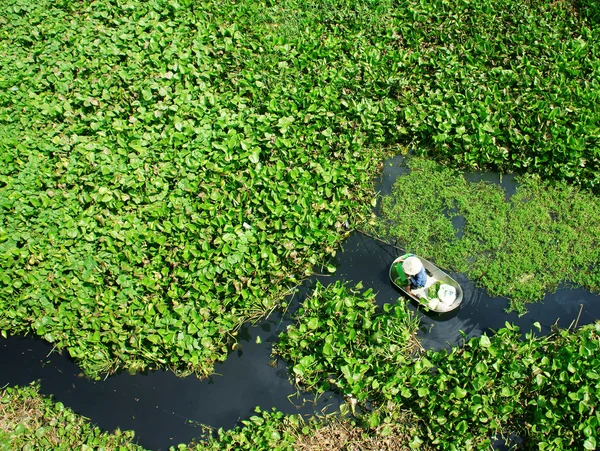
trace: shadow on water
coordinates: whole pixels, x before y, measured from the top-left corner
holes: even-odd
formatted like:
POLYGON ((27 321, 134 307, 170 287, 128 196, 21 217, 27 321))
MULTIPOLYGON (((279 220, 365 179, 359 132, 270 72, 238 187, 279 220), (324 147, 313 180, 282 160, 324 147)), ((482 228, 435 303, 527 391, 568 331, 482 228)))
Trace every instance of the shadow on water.
MULTIPOLYGON (((389 265, 400 252, 395 246, 387 245, 358 233, 352 233, 334 259, 338 271, 330 277, 316 276, 304 283, 293 297, 286 315, 276 312, 256 326, 242 328, 239 334, 240 348, 232 351, 225 362, 216 365, 214 377, 201 381, 195 377, 179 378, 166 370, 133 375, 122 373, 110 377, 103 381, 92 381, 81 376, 79 367, 67 357, 52 351, 52 346, 38 339, 14 337, 0 340, 0 385, 24 385, 39 379, 42 393, 50 395, 105 430, 111 431, 117 428, 135 430, 138 443, 149 449, 162 450, 179 443, 187 443, 203 434, 203 426, 231 428, 253 414, 255 405, 267 410, 273 407, 287 413, 311 414, 322 411, 335 412, 344 399, 330 393, 314 402, 311 395, 297 394, 289 380, 289 372, 282 361, 272 362, 271 345, 290 322, 289 318, 305 298, 316 280, 326 284, 339 280, 354 284, 359 282, 377 292, 377 304, 394 303, 401 295, 390 282, 388 276, 389 265)), ((520 318, 514 313, 504 313, 509 301, 501 298, 492 298, 461 274, 452 274, 464 289, 464 301, 456 311, 441 315, 418 312, 422 322, 420 337, 425 348, 439 349, 462 342, 461 330, 470 338, 503 327, 506 321, 514 323, 527 332, 537 320, 542 326, 542 333, 548 333, 555 322, 565 328, 576 320, 583 305, 578 325, 589 324, 600 317, 600 297, 585 290, 562 287, 555 293, 547 295, 543 303, 530 305, 528 314, 520 318)), ((396 177, 407 172, 406 168, 397 166, 402 156, 387 162, 377 189, 383 194, 388 194, 396 177)), ((502 182, 508 196, 516 191, 514 179, 505 175, 502 182)), ((499 180, 492 174, 472 174, 473 180, 499 180)))

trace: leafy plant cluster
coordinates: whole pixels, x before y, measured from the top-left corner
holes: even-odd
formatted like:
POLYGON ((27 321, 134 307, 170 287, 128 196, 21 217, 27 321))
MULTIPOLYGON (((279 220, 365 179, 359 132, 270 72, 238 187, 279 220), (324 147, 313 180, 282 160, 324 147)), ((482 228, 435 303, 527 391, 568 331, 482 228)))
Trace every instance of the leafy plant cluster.
POLYGON ((42 397, 39 393, 39 387, 35 385, 23 387, 10 387, 0 390, 0 451, 26 450, 30 451, 43 450, 66 450, 79 449, 84 451, 98 450, 143 451, 143 448, 133 443, 134 435, 132 431, 123 432, 118 430, 111 434, 101 432, 99 428, 92 425, 84 418, 74 413, 59 402, 53 402, 48 398, 42 397))
POLYGON ((0 205, 0 329, 5 333, 33 332, 69 352, 91 376, 124 367, 134 370, 151 366, 167 366, 182 372, 211 373, 213 361, 226 359, 228 342, 240 324, 274 309, 280 296, 333 252, 347 232, 346 224, 364 218, 373 195, 371 180, 382 153, 375 148, 383 139, 385 103, 369 94, 374 85, 352 88, 359 70, 341 49, 347 44, 346 37, 323 35, 323 29, 315 29, 308 38, 292 44, 256 15, 265 6, 255 2, 82 1, 40 2, 9 0, 0 7, 0 205))
POLYGON ((319 290, 316 295, 322 300, 299 313, 298 323, 282 334, 275 352, 289 362, 298 385, 320 392, 334 388, 347 395, 352 409, 358 411, 371 427, 390 425, 407 409, 420 423, 420 433, 411 437, 410 446, 416 448, 424 444, 450 450, 488 449, 494 436, 520 436, 526 449, 595 449, 600 427, 599 397, 600 387, 600 323, 572 332, 568 330, 557 331, 550 336, 540 338, 529 332, 523 341, 518 327, 508 324, 491 337, 474 338, 450 351, 428 351, 422 355, 410 355, 404 347, 415 330, 400 325, 394 316, 407 318, 409 313, 400 314, 403 305, 396 306, 393 315, 384 314, 374 318, 370 310, 358 307, 365 299, 355 291, 335 285, 328 294, 319 290), (336 321, 350 323, 344 333, 337 333, 336 321), (394 340, 380 339, 396 333, 401 327, 405 333, 394 340), (348 315, 357 316, 355 321, 343 321, 348 315), (378 318, 384 318, 377 328, 372 327, 378 318), (334 318, 329 323, 321 318, 334 318))
POLYGON ((321 0, 317 2, 287 1, 275 2, 278 7, 263 12, 283 36, 297 35, 300 40, 317 28, 325 27, 327 39, 345 32, 349 38, 342 52, 352 54, 352 64, 358 69, 352 90, 374 85, 376 95, 393 102, 396 116, 392 124, 389 109, 383 110, 386 119, 388 142, 411 142, 415 150, 459 167, 533 172, 552 179, 566 180, 585 187, 597 188, 599 181, 599 151, 600 110, 598 105, 600 32, 598 3, 586 0, 552 2, 544 1, 489 0, 482 2, 436 0, 424 3, 416 0, 389 2, 321 0))
POLYGON ((404 381, 389 379, 385 385, 390 388, 396 384, 398 391, 397 399, 423 419, 428 438, 445 449, 482 449, 490 445, 489 437, 509 433, 520 435, 526 449, 596 449, 600 419, 597 393, 600 388, 598 358, 600 325, 596 324, 573 333, 567 330, 560 331, 549 337, 536 338, 530 332, 523 341, 517 327, 506 324, 506 328, 501 329, 491 339, 486 336, 470 340, 462 349, 454 349, 450 352, 432 352, 403 371, 404 381))
MULTIPOLYGON (((313 292, 296 314, 297 324, 288 326, 287 330, 281 334, 273 352, 290 363, 296 384, 319 393, 334 389, 338 390, 348 397, 353 405, 367 402, 374 392, 379 392, 383 387, 381 375, 394 373, 397 369, 409 364, 412 355, 420 349, 415 336, 419 324, 412 311, 407 309, 400 298, 398 305, 385 304, 382 311, 378 311, 374 293, 369 289, 363 292, 361 284, 351 288, 339 281, 326 287, 318 284, 313 292)), ((379 426, 381 418, 376 411, 368 421, 372 427, 379 426)))
POLYGON ((571 282, 596 291, 600 290, 600 274, 597 263, 600 259, 600 202, 597 196, 563 183, 548 183, 532 175, 519 177, 517 191, 507 202, 504 189, 499 186, 484 182, 467 182, 462 173, 426 159, 412 158, 407 161, 410 172, 396 181, 389 196, 383 197, 379 215, 369 226, 374 233, 397 241, 419 255, 432 259, 441 266, 465 273, 490 291, 491 295, 508 297, 511 301, 511 308, 524 313, 525 303, 542 299, 545 293, 555 290, 561 283, 571 282), (460 237, 452 222, 457 216, 465 220, 460 237))
POLYGON ((198 444, 178 445, 177 450, 213 451, 230 450, 253 450, 294 451, 297 438, 302 435, 311 433, 317 423, 313 422, 307 424, 300 416, 292 415, 286 415, 276 410, 266 411, 256 408, 256 414, 247 419, 242 421, 243 425, 230 430, 217 429, 215 436, 198 444))
POLYGON ((123 367, 134 369, 160 365, 203 374, 211 372, 213 361, 225 359, 230 334, 239 324, 275 308, 279 296, 335 249, 345 233, 344 223, 362 219, 372 195, 371 179, 381 155, 380 147, 410 141, 439 158, 467 167, 525 168, 594 188, 598 179, 597 28, 588 13, 580 15, 566 2, 491 0, 484 3, 405 0, 401 2, 360 0, 305 2, 299 1, 83 0, 7 0, 0 8, 0 330, 14 333, 32 331, 70 352, 90 375, 123 367))
POLYGON ((526 170, 553 179, 566 180, 582 186, 597 188, 600 182, 598 171, 600 160, 600 110, 598 105, 600 26, 585 14, 579 14, 576 3, 564 2, 498 0, 480 2, 436 0, 432 2, 401 2, 393 31, 405 52, 403 61, 388 61, 404 75, 397 92, 408 136, 427 148, 437 158, 459 166, 473 168, 493 168, 501 171, 526 170))

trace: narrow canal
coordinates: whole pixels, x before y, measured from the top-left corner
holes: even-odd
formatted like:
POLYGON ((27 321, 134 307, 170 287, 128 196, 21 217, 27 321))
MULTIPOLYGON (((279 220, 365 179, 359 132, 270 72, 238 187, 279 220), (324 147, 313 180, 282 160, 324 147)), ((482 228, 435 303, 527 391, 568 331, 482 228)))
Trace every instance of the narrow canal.
MULTIPOLYGON (((401 296, 388 279, 389 264, 401 251, 355 231, 344 243, 335 260, 338 271, 331 276, 316 276, 306 282, 290 300, 290 307, 285 313, 275 312, 260 324, 242 328, 239 335, 241 347, 232 351, 224 363, 216 365, 214 377, 201 381, 195 377, 179 378, 165 370, 133 375, 120 373, 99 381, 92 381, 82 376, 79 368, 66 356, 53 352, 52 346, 38 339, 17 337, 0 340, 0 386, 26 384, 39 380, 42 393, 50 395, 105 430, 134 429, 139 444, 150 450, 166 450, 170 446, 189 442, 203 433, 203 426, 231 428, 252 415, 256 406, 264 410, 275 408, 287 413, 335 412, 344 399, 332 393, 315 401, 310 394, 297 394, 292 384, 284 362, 272 360, 271 344, 290 322, 290 316, 301 303, 316 280, 326 284, 339 280, 354 284, 362 280, 365 287, 375 290, 378 304, 394 302, 401 296)), ((422 324, 419 335, 425 348, 440 348, 462 343, 461 330, 468 338, 501 328, 507 321, 516 324, 526 333, 536 321, 542 325, 542 333, 548 333, 555 323, 564 328, 576 323, 581 326, 600 318, 600 297, 583 289, 573 289, 566 286, 547 296, 542 303, 528 305, 529 313, 522 317, 504 312, 509 303, 506 299, 490 297, 461 274, 452 274, 464 288, 464 300, 458 310, 442 315, 420 313, 422 324)), ((391 161, 385 169, 378 189, 384 194, 390 190, 392 182, 406 170, 391 161)), ((508 196, 515 190, 514 179, 505 176, 502 182, 508 196)), ((471 180, 485 179, 494 182, 498 177, 491 174, 473 174, 471 180)))

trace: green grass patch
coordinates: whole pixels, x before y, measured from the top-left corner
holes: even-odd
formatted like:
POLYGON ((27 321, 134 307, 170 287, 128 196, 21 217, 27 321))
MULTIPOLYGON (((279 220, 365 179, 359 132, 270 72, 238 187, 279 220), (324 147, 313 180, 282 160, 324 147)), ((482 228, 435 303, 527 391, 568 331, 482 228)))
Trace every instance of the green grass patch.
POLYGON ((411 171, 397 180, 390 195, 382 199, 381 214, 370 224, 373 232, 386 238, 396 240, 412 252, 433 260, 442 267, 465 273, 495 296, 510 298, 511 308, 524 313, 526 303, 541 300, 546 293, 554 291, 560 283, 571 282, 595 291, 600 290, 600 273, 597 263, 600 259, 600 201, 597 196, 563 183, 549 183, 533 175, 517 177, 519 185, 516 193, 506 202, 504 190, 499 186, 484 182, 468 183, 461 172, 444 167, 430 160, 411 158, 407 163, 411 171), (462 237, 457 236, 451 219, 461 215, 465 221, 462 237))

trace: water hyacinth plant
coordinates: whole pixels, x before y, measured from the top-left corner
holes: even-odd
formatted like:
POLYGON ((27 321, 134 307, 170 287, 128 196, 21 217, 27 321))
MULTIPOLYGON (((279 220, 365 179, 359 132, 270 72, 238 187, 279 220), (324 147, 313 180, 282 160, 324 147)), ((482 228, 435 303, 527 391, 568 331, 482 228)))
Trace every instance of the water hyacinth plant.
POLYGON ((298 323, 282 334, 275 352, 287 360, 298 384, 319 393, 331 389, 346 394, 350 410, 358 415, 367 428, 385 427, 408 417, 417 425, 409 444, 412 449, 424 445, 437 449, 460 450, 489 449, 494 438, 503 436, 510 442, 516 437, 521 437, 523 449, 595 449, 600 420, 598 391, 600 387, 600 323, 576 330, 558 330, 548 337, 536 337, 532 331, 523 339, 518 327, 508 324, 494 335, 473 338, 460 347, 411 355, 405 346, 410 333, 399 337, 397 331, 411 332, 405 327, 416 323, 396 320, 402 305, 396 307, 393 313, 372 317, 368 304, 339 284, 315 294, 320 301, 299 312, 298 323), (337 302, 339 315, 321 315, 337 302), (343 329, 336 324, 348 325, 343 329))
MULTIPOLYGON (((524 0, 455 1, 385 0, 206 0, 6 0, 0 3, 0 334, 33 333, 69 352, 89 375, 162 366, 180 373, 210 374, 215 361, 225 359, 240 324, 269 313, 288 290, 334 252, 350 227, 367 217, 373 197, 372 179, 382 158, 382 148, 402 144, 454 166, 528 171, 596 190, 600 182, 598 75, 599 26, 597 2, 524 0)), ((341 387, 353 400, 386 399, 365 420, 369 427, 386 429, 402 400, 434 425, 410 442, 415 448, 445 428, 469 446, 486 446, 488 434, 506 425, 523 424, 484 399, 498 375, 485 349, 517 350, 484 339, 476 352, 466 349, 457 369, 433 356, 413 364, 402 346, 414 324, 400 305, 376 315, 369 297, 350 292, 346 320, 359 327, 355 335, 333 316, 333 326, 359 341, 346 348, 342 332, 330 338, 317 305, 304 329, 295 331, 320 351, 310 358, 283 337, 281 351, 295 365, 298 381, 314 388, 341 387), (442 380, 419 377, 434 367, 461 374, 452 397, 421 406, 442 380), (401 364, 419 373, 398 397, 396 374, 401 364), (324 382, 311 369, 310 362, 331 373, 324 382), (464 393, 471 380, 487 382, 464 393), (381 364, 371 366, 372 345, 381 364)), ((414 238, 437 263, 469 272, 496 293, 510 296, 516 309, 560 283, 555 274, 590 288, 598 287, 597 205, 578 191, 523 179, 520 201, 511 211, 499 190, 441 183, 433 170, 428 190, 450 193, 428 214, 411 213, 422 222, 414 238), (470 220, 460 249, 449 220, 458 210, 470 220), (463 189, 482 203, 456 202, 463 189), (526 246, 533 252, 516 258, 510 253, 526 246), (538 224, 536 240, 525 231, 538 224)), ((549 367, 543 359, 524 381, 544 384, 545 371, 559 378, 569 393, 545 391, 526 433, 530 447, 594 449, 597 418, 592 415, 595 373, 594 342, 577 335, 559 342, 570 350, 549 367), (564 363, 575 354, 582 361, 564 367, 564 363), (562 419, 577 427, 570 433, 562 419)), ((282 416, 263 412, 248 422, 246 432, 223 433, 227 446, 271 447, 282 416)), ((450 446, 451 437, 442 435, 439 444, 450 446)), ((558 350, 550 344, 538 354, 558 350)))
POLYGON ((279 336, 280 340, 274 348, 274 353, 284 359, 290 364, 296 384, 319 393, 336 388, 345 394, 362 402, 366 400, 371 390, 379 388, 378 375, 408 363, 413 354, 418 353, 420 348, 415 336, 419 324, 413 313, 406 308, 402 298, 397 305, 385 304, 381 312, 375 303, 375 296, 372 290, 361 291, 362 286, 348 287, 339 281, 326 287, 318 283, 313 292, 296 314, 297 324, 288 326, 287 330, 279 336))
POLYGON ((460 171, 444 167, 433 161, 413 157, 407 163, 411 172, 397 180, 390 195, 382 199, 380 213, 369 226, 372 232, 388 239, 392 239, 416 253, 433 260, 441 266, 465 273, 496 296, 510 298, 512 309, 525 313, 525 303, 541 300, 546 293, 554 291, 562 283, 573 283, 596 291, 600 290, 600 274, 596 263, 600 260, 600 202, 597 196, 566 184, 545 182, 532 175, 519 177, 517 192, 507 201, 501 187, 486 182, 469 183, 460 171), (452 222, 457 217, 463 218, 462 235, 458 234, 452 222))
POLYGON ((495 0, 479 3, 438 0, 425 4, 419 1, 261 1, 73 0, 50 1, 8 0, 0 5, 0 325, 3 334, 32 332, 67 350, 92 375, 120 368, 170 367, 180 372, 210 373, 214 361, 224 359, 236 327, 275 308, 282 294, 334 250, 346 232, 344 224, 362 220, 373 197, 371 179, 381 158, 381 146, 412 143, 415 150, 459 166, 527 170, 595 189, 598 183, 597 23, 594 6, 587 3, 495 0))
POLYGON ((73 449, 90 450, 95 449, 99 450, 112 449, 122 451, 145 451, 142 447, 135 444, 133 431, 123 431, 117 430, 110 434, 102 431, 97 427, 93 425, 85 418, 75 413, 59 402, 54 402, 49 398, 40 395, 38 384, 22 387, 4 387, 0 389, 0 451, 10 451, 18 449, 35 451, 44 450, 68 451, 73 449))
MULTIPOLYGON (((410 425, 401 424, 388 426, 389 434, 384 433, 385 427, 381 427, 375 434, 365 434, 365 430, 351 418, 340 418, 332 415, 307 418, 297 415, 286 415, 275 410, 268 411, 256 408, 255 413, 231 430, 217 429, 187 444, 183 443, 169 447, 169 451, 223 451, 227 450, 280 451, 307 451, 320 449, 345 450, 349 446, 360 446, 366 450, 374 450, 389 446, 407 446, 411 433, 410 425)), ((31 451, 80 449, 84 451, 95 450, 143 451, 143 447, 134 443, 133 433, 117 431, 109 434, 92 425, 87 418, 80 416, 60 403, 41 395, 38 385, 24 387, 12 387, 0 389, 0 451, 12 451, 16 449, 26 449, 31 451)), ((420 447, 424 451, 428 448, 420 447)))
MULTIPOLYGON (((210 374, 214 360, 224 360, 238 326, 275 308, 279 299, 317 264, 331 254, 348 231, 346 225, 366 216, 373 195, 371 180, 381 156, 376 148, 383 125, 368 112, 377 110, 376 101, 361 101, 349 116, 337 115, 342 101, 332 88, 347 81, 349 69, 340 59, 325 76, 312 63, 317 56, 302 48, 284 50, 286 43, 265 28, 245 31, 237 22, 247 20, 256 7, 249 1, 241 9, 237 4, 192 6, 158 0, 147 2, 41 2, 9 1, 0 7, 6 20, 0 34, 2 70, 0 100, 1 139, 0 192, 0 327, 2 334, 32 332, 68 351, 90 376, 123 368, 169 367, 180 373, 210 374)), ((341 43, 339 36, 331 40, 331 48, 317 50, 330 60, 341 43)))

